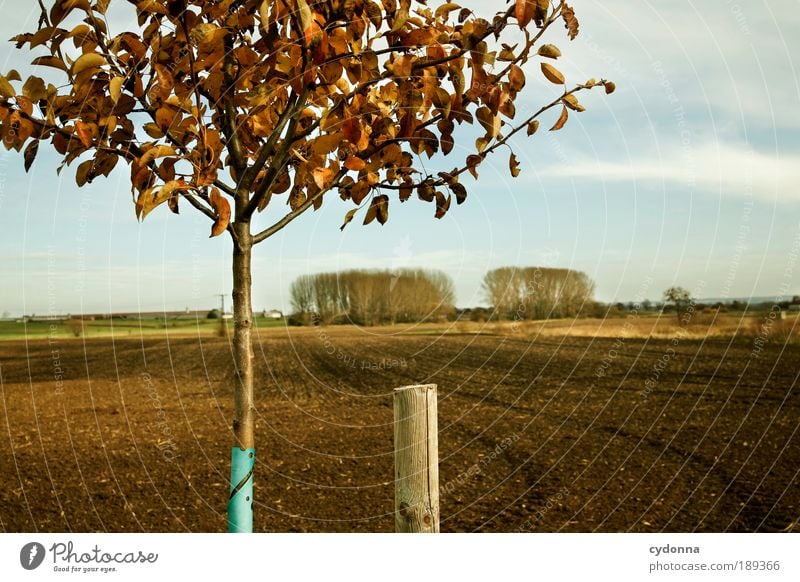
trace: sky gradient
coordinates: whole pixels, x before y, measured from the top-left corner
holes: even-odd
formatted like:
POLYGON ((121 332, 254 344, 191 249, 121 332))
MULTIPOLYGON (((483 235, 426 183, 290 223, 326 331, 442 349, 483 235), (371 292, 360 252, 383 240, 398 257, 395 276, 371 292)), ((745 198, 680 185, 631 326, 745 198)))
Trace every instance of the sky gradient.
MULTIPOLYGON (((704 297, 800 295, 800 139, 800 87, 798 80, 800 12, 796 1, 751 2, 715 1, 636 2, 575 0, 572 4, 581 23, 581 34, 571 43, 556 25, 547 37, 565 53, 558 65, 571 83, 604 77, 616 81, 617 92, 607 97, 599 90, 580 96, 588 111, 572 115, 564 129, 513 142, 523 173, 515 179, 509 176, 505 152, 481 165, 480 180, 462 179, 470 192, 466 204, 452 208, 443 220, 433 219, 434 206, 413 200, 401 205, 393 199, 389 223, 364 227, 356 220, 343 232, 338 229, 348 207, 333 194, 318 212, 309 212, 254 250, 254 307, 289 309, 288 286, 298 274, 353 268, 425 267, 445 270, 455 281, 459 307, 484 303, 479 284, 485 271, 504 265, 568 267, 585 271, 597 284, 596 298, 603 301, 659 298, 666 287, 677 283, 704 297)), ((56 159, 43 146, 30 174, 23 173, 21 154, 0 150, 0 314, 207 309, 219 304, 215 294, 231 292, 229 237, 209 238, 209 220, 187 206, 178 217, 161 207, 141 223, 136 222, 126 167, 79 190, 74 182, 74 166, 55 176, 56 159)), ((542 79, 536 60, 527 64, 526 97, 517 103, 518 118, 558 95, 558 88, 542 79)), ((36 4, 5 1, 0 33, 4 39, 36 27, 36 4)), ((0 54, 0 72, 25 68, 33 55, 7 45, 0 54)), ((286 207, 273 201, 262 220, 274 220, 286 213, 286 207)), ((542 130, 552 125, 557 114, 542 119, 542 130)), ((441 167, 452 167, 456 162, 445 157, 441 167)))

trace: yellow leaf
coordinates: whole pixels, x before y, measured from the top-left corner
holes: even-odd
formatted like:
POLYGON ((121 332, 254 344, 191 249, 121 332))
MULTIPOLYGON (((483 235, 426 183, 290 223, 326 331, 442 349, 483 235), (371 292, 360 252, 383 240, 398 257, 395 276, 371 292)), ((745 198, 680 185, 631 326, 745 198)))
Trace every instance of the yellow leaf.
POLYGON ((105 58, 101 55, 97 53, 86 53, 77 59, 72 66, 72 74, 77 75, 88 69, 101 66, 107 64, 105 58))
POLYGON ((445 19, 445 20, 449 17, 449 13, 453 11, 461 8, 461 6, 455 3, 445 3, 437 8, 435 12, 435 17, 445 19))
POLYGON ((60 58, 53 56, 43 56, 33 59, 31 64, 39 66, 46 66, 56 68, 68 73, 68 69, 64 62, 60 58))
POLYGON ((17 95, 15 90, 8 80, 4 76, 0 75, 0 96, 8 99, 12 98, 17 95))
POLYGON ((541 69, 545 77, 550 81, 555 84, 565 84, 565 79, 562 73, 557 69, 551 65, 543 62, 541 65, 541 69))
POLYGON ((138 218, 142 220, 154 209, 168 200, 178 192, 189 188, 187 184, 182 180, 174 180, 168 182, 161 186, 158 186, 144 190, 137 199, 136 206, 136 213, 138 218))
POLYGON ((23 87, 23 95, 34 102, 38 101, 47 97, 47 90, 43 80, 32 75, 25 83, 23 87))
POLYGON ((143 167, 147 165, 151 160, 162 157, 170 156, 176 154, 175 149, 171 146, 162 145, 153 147, 146 151, 138 161, 138 164, 143 167))
POLYGON ((538 50, 538 55, 549 58, 556 59, 562 55, 561 51, 554 45, 550 44, 546 44, 541 46, 538 50))
POLYGON ((114 103, 116 104, 121 96, 122 86, 124 82, 124 78, 116 76, 109 83, 109 89, 110 95, 114 103))
POLYGON ((585 108, 581 105, 577 99, 574 94, 568 94, 563 97, 563 101, 567 107, 575 111, 580 112, 585 111, 585 108))

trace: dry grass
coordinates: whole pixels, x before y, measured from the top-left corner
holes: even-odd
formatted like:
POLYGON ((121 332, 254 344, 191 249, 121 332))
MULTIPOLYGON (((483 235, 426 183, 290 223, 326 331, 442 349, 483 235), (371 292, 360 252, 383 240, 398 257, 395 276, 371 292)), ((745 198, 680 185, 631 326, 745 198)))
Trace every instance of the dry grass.
POLYGON ((760 337, 766 341, 800 342, 800 317, 793 315, 781 319, 768 313, 750 314, 732 314, 698 313, 693 316, 687 325, 681 325, 675 314, 619 316, 602 319, 565 319, 542 321, 510 321, 486 323, 460 322, 452 324, 447 328, 422 326, 417 328, 417 333, 453 333, 472 334, 483 333, 518 336, 528 338, 562 336, 606 338, 664 338, 701 339, 710 338, 727 339, 735 337, 756 339, 760 337))

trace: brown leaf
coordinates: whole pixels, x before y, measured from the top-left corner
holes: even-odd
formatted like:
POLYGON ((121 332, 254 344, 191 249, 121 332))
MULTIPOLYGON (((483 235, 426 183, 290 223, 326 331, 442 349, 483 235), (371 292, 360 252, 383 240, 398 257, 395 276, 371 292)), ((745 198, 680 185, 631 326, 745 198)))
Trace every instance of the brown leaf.
POLYGON ((231 215, 231 208, 227 199, 221 195, 219 191, 216 187, 212 187, 209 199, 211 205, 215 212, 216 218, 211 231, 211 237, 215 237, 223 233, 227 228, 229 224, 231 215))
POLYGON ((519 164, 514 153, 512 152, 509 159, 509 169, 512 177, 516 177, 520 174, 519 164))
POLYGON ((375 209, 375 217, 381 225, 385 224, 388 220, 388 210, 389 198, 385 195, 380 195, 374 197, 371 203, 369 211, 375 209))
POLYGON ((520 91, 525 85, 525 77, 524 73, 520 67, 516 65, 512 65, 509 71, 508 77, 511 88, 515 91, 520 91))
POLYGON ((527 135, 529 136, 535 134, 539 127, 539 121, 537 120, 533 120, 528 124, 527 131, 527 135))
POLYGON ((352 171, 358 171, 363 170, 366 166, 366 162, 362 159, 355 156, 349 156, 344 163, 345 168, 352 171))
POLYGON ((32 64, 39 66, 44 66, 56 68, 65 72, 68 72, 69 70, 64 62, 60 58, 53 56, 44 56, 33 59, 32 64))
POLYGON ((550 44, 546 44, 541 46, 538 50, 538 55, 549 58, 556 59, 562 55, 561 51, 554 45, 550 44))
POLYGON ((436 190, 436 207, 435 218, 440 219, 444 217, 446 213, 449 209, 451 202, 451 195, 446 196, 442 193, 436 190))
POLYGON ((435 193, 434 189, 429 180, 425 180, 424 182, 417 186, 417 191, 418 197, 425 202, 429 202, 433 201, 435 193))
POLYGON ((377 218, 378 222, 383 225, 388 219, 388 196, 384 195, 378 195, 373 198, 367 211, 363 224, 366 225, 370 224, 373 220, 377 218))
POLYGON ((570 6, 565 3, 562 8, 561 14, 565 23, 565 27, 568 31, 568 35, 571 40, 574 40, 578 34, 579 22, 575 16, 574 11, 570 6))
MULTIPOLYGON (((176 197, 178 192, 184 190, 188 190, 189 186, 182 180, 169 181, 162 185, 146 189, 141 192, 136 203, 136 214, 138 219, 142 220, 154 209, 165 202, 169 202, 172 198, 176 197)), ((214 199, 214 194, 212 190, 210 201, 213 208, 215 203, 220 204, 219 201, 214 199)), ((177 203, 171 203, 170 206, 174 213, 173 207, 177 203)), ((228 216, 230 213, 230 208, 228 205, 228 216)), ((223 204, 228 202, 223 199, 223 204)))
POLYGON ((562 85, 565 83, 565 79, 562 73, 557 69, 548 63, 543 62, 541 65, 541 69, 545 77, 554 84, 558 84, 562 85))
POLYGON ((307 198, 305 191, 299 186, 295 186, 290 193, 288 202, 290 207, 292 211, 296 211, 301 208, 304 203, 306 202, 307 198))
POLYGON ((449 187, 456 197, 457 204, 462 204, 466 200, 467 194, 466 188, 460 183, 456 182, 449 184, 449 187))
POLYGON ((534 20, 538 27, 543 26, 544 21, 547 17, 550 3, 550 0, 536 0, 536 7, 534 13, 534 20))
POLYGON ((76 172, 76 182, 79 187, 84 186, 87 182, 91 182, 93 176, 91 176, 92 169, 94 165, 94 160, 86 160, 79 165, 76 172))
POLYGON ((26 148, 24 154, 24 168, 27 173, 29 171, 34 161, 38 151, 39 143, 39 139, 34 139, 26 148))
POLYGON ((555 131, 559 130, 564 126, 568 119, 568 111, 566 106, 562 107, 562 112, 555 124, 549 131, 555 131))
POLYGON ((84 146, 88 148, 92 145, 93 137, 91 125, 79 120, 75 122, 75 131, 79 139, 84 146))
POLYGON ((585 107, 580 104, 577 98, 574 94, 567 94, 562 99, 565 105, 574 111, 581 112, 585 111, 585 107))
POLYGON ((321 190, 327 188, 334 175, 333 169, 325 167, 318 167, 313 170, 313 177, 315 185, 321 190))
POLYGON ((365 5, 365 11, 370 22, 375 28, 377 30, 381 27, 382 21, 382 11, 381 7, 374 2, 368 0, 365 5))
POLYGON ((483 160, 483 156, 472 154, 474 155, 470 155, 466 158, 466 162, 469 171, 477 181, 478 178, 477 167, 483 160))
POLYGON ((535 4, 533 0, 516 0, 515 5, 515 16, 520 28, 525 28, 532 19, 534 15, 535 4))
POLYGON ((610 81, 604 81, 603 83, 605 90, 606 94, 610 94, 614 92, 616 88, 616 86, 614 82, 610 81))

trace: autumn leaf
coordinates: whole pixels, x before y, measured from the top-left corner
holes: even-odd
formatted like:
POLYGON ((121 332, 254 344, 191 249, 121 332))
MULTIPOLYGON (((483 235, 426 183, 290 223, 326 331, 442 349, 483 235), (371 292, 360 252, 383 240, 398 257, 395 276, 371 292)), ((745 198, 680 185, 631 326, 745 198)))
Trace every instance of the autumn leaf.
POLYGON ((107 64, 105 58, 101 55, 97 53, 86 53, 77 59, 72 65, 71 72, 74 77, 86 70, 107 64))
POLYGON ((33 59, 31 64, 39 66, 45 66, 49 67, 56 68, 64 72, 68 72, 69 70, 65 63, 60 58, 53 56, 44 56, 33 59))
POLYGON ((456 198, 457 204, 462 204, 466 200, 467 196, 467 192, 465 187, 461 183, 455 182, 448 185, 452 192, 455 194, 456 198))
POLYGON ((451 196, 449 195, 445 196, 442 192, 436 190, 436 207, 435 218, 439 219, 443 218, 450 207, 451 201, 451 196))
POLYGON ((525 84, 525 77, 524 73, 520 67, 516 65, 512 65, 509 74, 509 83, 511 87, 514 91, 521 91, 525 84))
POLYGON ((354 156, 350 156, 344 161, 344 166, 349 170, 354 171, 358 171, 363 170, 366 166, 366 162, 362 159, 354 156))
POLYGON ((606 94, 610 94, 614 92, 616 88, 616 86, 614 82, 610 81, 604 81, 603 83, 606 94))
POLYGON ((341 225, 340 230, 344 230, 344 229, 353 219, 359 208, 354 208, 347 212, 344 219, 344 223, 341 225))
POLYGON ((92 145, 93 137, 92 132, 91 125, 79 120, 75 124, 75 131, 79 139, 84 146, 88 148, 92 145))
POLYGON ((26 148, 24 152, 24 168, 27 173, 29 171, 36 157, 38 151, 39 145, 39 140, 33 140, 26 148))
POLYGON ((212 187, 209 197, 209 202, 215 213, 215 220, 212 228, 210 237, 215 237, 223 233, 227 228, 229 224, 231 215, 231 208, 227 199, 221 195, 219 191, 216 187, 212 187))
POLYGON ((16 91, 6 77, 0 75, 0 96, 9 99, 13 98, 16 94, 16 91))
POLYGON ((315 168, 313 171, 313 176, 314 182, 319 189, 322 190, 328 187, 334 175, 333 169, 329 168, 315 168))
POLYGON ((23 86, 23 95, 32 101, 36 102, 47 97, 47 90, 44 81, 40 78, 34 76, 30 76, 23 86))
POLYGON ((509 159, 509 169, 512 177, 516 177, 520 174, 519 164, 514 153, 512 152, 509 159))
POLYGON ((541 63, 541 68, 542 72, 547 79, 551 82, 555 84, 563 85, 565 83, 565 79, 562 73, 557 69, 548 63, 541 63))
POLYGON ((109 92, 112 99, 115 104, 118 102, 122 93, 122 89, 125 79, 117 76, 111 79, 109 83, 109 92))
POLYGON ((527 26, 534 16, 535 4, 534 0, 515 0, 515 17, 521 30, 527 26))
POLYGON ((540 47, 537 52, 541 56, 549 58, 556 59, 560 57, 562 53, 555 45, 549 44, 545 44, 540 47))
POLYGON ((388 219, 388 196, 384 195, 378 195, 373 198, 367 211, 363 224, 367 225, 377 218, 378 222, 383 225, 388 219))
POLYGON ((469 171, 476 180, 478 179, 477 166, 483 161, 483 157, 479 155, 472 154, 467 157, 466 162, 469 171))
POLYGON ((554 125, 549 131, 555 131, 559 130, 564 127, 568 119, 568 111, 566 106, 562 108, 562 112, 560 116, 554 125))
POLYGON ((562 100, 567 107, 575 111, 580 112, 586 111, 584 107, 580 104, 577 98, 574 94, 566 94, 562 100))
POLYGON ((565 28, 567 28, 570 40, 574 40, 578 34, 579 23, 575 16, 574 11, 570 6, 565 3, 562 8, 561 14, 565 24, 565 28))
POLYGON ((536 133, 540 125, 538 120, 533 120, 528 124, 527 129, 527 135, 530 136, 536 133))

